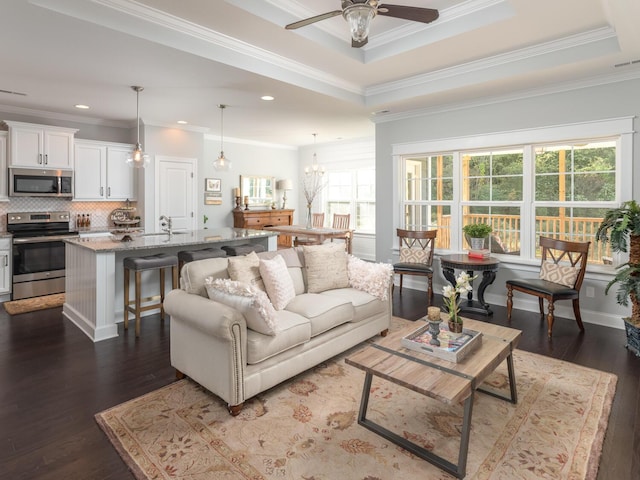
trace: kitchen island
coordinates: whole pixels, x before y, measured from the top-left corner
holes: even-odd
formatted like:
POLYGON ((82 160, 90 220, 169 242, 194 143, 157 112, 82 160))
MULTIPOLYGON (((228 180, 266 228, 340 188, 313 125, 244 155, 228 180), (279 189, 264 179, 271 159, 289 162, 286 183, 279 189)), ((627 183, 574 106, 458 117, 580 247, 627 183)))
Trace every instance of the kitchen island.
MULTIPOLYGON (((81 329, 89 338, 95 342, 118 336, 117 323, 124 321, 123 268, 122 263, 124 258, 131 256, 143 256, 161 253, 176 254, 180 251, 251 243, 261 245, 268 250, 277 250, 277 233, 268 231, 233 228, 221 228, 182 232, 143 234, 133 234, 130 241, 121 241, 122 236, 109 235, 85 238, 65 239, 66 291, 62 314, 81 329)), ((143 272, 142 281, 142 297, 148 297, 159 293, 158 272, 143 272)), ((166 291, 171 289, 171 276, 167 275, 166 291)))

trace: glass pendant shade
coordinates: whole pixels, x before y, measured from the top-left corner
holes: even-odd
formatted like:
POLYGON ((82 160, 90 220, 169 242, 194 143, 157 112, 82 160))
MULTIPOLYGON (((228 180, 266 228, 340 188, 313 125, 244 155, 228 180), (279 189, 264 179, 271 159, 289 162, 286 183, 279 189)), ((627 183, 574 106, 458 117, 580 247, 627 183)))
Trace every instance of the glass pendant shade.
POLYGON ((361 42, 368 37, 371 21, 375 14, 375 9, 366 4, 356 4, 346 8, 342 14, 348 23, 351 33, 352 39, 357 42, 361 42))
POLYGON ((221 133, 220 135, 221 149, 219 157, 214 161, 213 165, 216 170, 221 171, 229 171, 231 168, 231 161, 227 159, 224 155, 223 146, 223 113, 226 105, 221 104, 217 106, 220 108, 221 116, 221 133))
POLYGON ((135 146, 129 157, 127 159, 127 163, 130 167, 137 168, 145 168, 150 162, 150 156, 144 152, 142 148, 142 144, 140 142, 140 129, 139 106, 139 94, 144 88, 140 86, 133 86, 131 87, 136 93, 136 111, 137 141, 135 146))

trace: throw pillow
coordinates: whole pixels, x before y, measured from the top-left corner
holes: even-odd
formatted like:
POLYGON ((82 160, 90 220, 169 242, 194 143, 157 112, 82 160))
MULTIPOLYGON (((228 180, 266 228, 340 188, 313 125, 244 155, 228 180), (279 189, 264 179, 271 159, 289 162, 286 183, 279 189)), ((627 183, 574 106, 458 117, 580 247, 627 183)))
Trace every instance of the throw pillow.
POLYGON ((570 288, 573 288, 579 272, 579 268, 570 266, 563 266, 548 261, 542 263, 539 275, 541 279, 566 286, 570 288))
POLYGON ((271 259, 260 259, 259 271, 261 275, 268 295, 274 308, 277 310, 283 310, 289 302, 295 297, 295 288, 291 277, 289 274, 285 261, 282 256, 278 255, 271 259))
POLYGON ((330 243, 326 244, 313 246, 303 246, 306 273, 307 277, 307 289, 309 293, 318 293, 332 289, 345 288, 349 287, 349 280, 347 268, 347 254, 343 243, 330 243))
POLYGON ((254 251, 244 256, 229 257, 227 269, 231 280, 237 281, 251 285, 265 292, 265 288, 259 270, 260 259, 254 251))
POLYGON ((350 255, 348 259, 348 274, 350 287, 363 291, 372 295, 383 301, 387 299, 389 289, 393 276, 393 266, 389 264, 368 262, 354 256, 350 255))
POLYGON ((276 313, 265 292, 245 283, 235 281, 227 279, 223 279, 208 277, 205 281, 206 290, 210 299, 219 302, 236 309, 244 315, 248 328, 255 331, 263 334, 272 336, 276 334, 276 321, 275 317, 276 313))
POLYGON ((400 247, 400 263, 418 263, 429 264, 430 251, 425 250, 418 248, 400 247))

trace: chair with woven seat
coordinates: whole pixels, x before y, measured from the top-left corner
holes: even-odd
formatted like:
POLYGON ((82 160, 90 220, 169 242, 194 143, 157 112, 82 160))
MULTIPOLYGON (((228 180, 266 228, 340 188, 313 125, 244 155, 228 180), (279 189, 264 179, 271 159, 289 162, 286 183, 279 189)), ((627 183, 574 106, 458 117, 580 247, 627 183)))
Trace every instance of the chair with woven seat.
MULTIPOLYGON (((294 246, 315 245, 319 243, 315 237, 296 236, 294 240, 294 246)), ((325 213, 312 213, 312 228, 322 228, 324 225, 325 213)))
POLYGON ((437 230, 406 230, 398 228, 397 235, 399 240, 400 258, 400 262, 393 264, 394 274, 400 274, 400 293, 402 293, 403 279, 403 275, 410 275, 423 276, 427 277, 428 284, 427 295, 429 304, 431 304, 433 297, 433 287, 432 283, 433 271, 432 267, 437 230))
MULTIPOLYGON (((333 214, 333 218, 332 227, 334 229, 344 230, 349 229, 350 225, 350 214, 333 214)), ((346 249, 349 254, 352 250, 351 246, 352 236, 352 232, 350 231, 341 236, 336 236, 331 239, 332 242, 335 239, 341 239, 345 241, 346 245, 346 249)))
POLYGON ((514 279, 506 281, 507 293, 507 317, 510 322, 513 304, 513 290, 538 297, 540 315, 544 316, 544 299, 548 302, 547 320, 548 328, 548 337, 551 338, 554 319, 554 303, 558 300, 572 300, 575 318, 580 330, 585 331, 581 318, 579 303, 580 290, 586 270, 590 242, 572 242, 540 236, 541 256, 541 267, 539 277, 530 279, 514 279))

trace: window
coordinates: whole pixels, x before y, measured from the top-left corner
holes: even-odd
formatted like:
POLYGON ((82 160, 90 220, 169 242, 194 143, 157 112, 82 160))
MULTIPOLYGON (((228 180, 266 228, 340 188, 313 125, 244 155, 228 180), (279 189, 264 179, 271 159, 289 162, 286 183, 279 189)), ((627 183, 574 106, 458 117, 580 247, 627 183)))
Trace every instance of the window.
POLYGON ((325 215, 325 225, 330 226, 334 214, 351 214, 351 227, 360 233, 375 233, 375 168, 368 168, 345 171, 327 171, 327 183, 323 197, 325 215))
POLYGON ((467 223, 488 222, 494 227, 490 245, 492 252, 530 259, 539 257, 538 245, 540 235, 574 241, 592 241, 588 260, 593 264, 609 263, 611 253, 606 245, 595 242, 595 234, 605 212, 632 196, 632 153, 633 121, 629 118, 491 134, 474 137, 455 138, 394 146, 394 154, 399 161, 399 193, 402 200, 395 224, 402 228, 439 230, 436 248, 460 251, 468 248, 461 229, 467 223))

